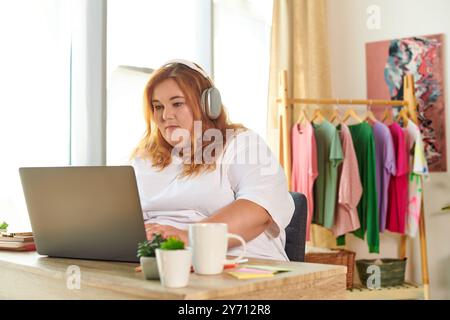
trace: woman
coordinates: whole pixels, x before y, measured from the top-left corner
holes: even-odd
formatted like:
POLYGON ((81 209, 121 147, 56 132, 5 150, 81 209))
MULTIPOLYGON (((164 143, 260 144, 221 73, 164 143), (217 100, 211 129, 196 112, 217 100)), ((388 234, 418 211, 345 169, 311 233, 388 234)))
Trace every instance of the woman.
MULTIPOLYGON (((211 80, 199 66, 184 60, 175 60, 154 71, 146 86, 144 94, 144 114, 147 127, 146 133, 133 154, 132 164, 135 171, 149 240, 156 233, 160 233, 165 237, 174 236, 188 243, 188 224, 196 222, 218 222, 227 224, 229 232, 241 235, 247 242, 247 257, 288 260, 284 250, 285 236, 284 230, 290 221, 294 210, 293 201, 287 190, 287 184, 283 171, 265 143, 257 134, 240 125, 229 122, 220 100, 203 95, 205 90, 216 91, 211 80), (215 102, 215 110, 209 110, 215 102)), ((240 243, 232 238, 229 243, 228 255, 238 255, 240 243)))

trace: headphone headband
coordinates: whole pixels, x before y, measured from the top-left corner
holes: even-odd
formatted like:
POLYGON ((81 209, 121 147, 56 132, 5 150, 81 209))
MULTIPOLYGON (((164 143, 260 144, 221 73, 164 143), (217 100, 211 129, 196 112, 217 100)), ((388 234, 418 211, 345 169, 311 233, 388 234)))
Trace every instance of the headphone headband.
POLYGON ((200 73, 201 74, 212 83, 212 79, 209 77, 207 73, 196 64, 190 61, 182 59, 174 59, 167 62, 163 65, 163 67, 167 66, 171 64, 175 64, 177 63, 182 64, 200 73))

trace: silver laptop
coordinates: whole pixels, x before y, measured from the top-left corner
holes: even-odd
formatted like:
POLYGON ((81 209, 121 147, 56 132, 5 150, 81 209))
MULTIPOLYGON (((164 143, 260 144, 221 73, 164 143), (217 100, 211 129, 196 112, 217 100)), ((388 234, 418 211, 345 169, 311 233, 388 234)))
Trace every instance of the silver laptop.
POLYGON ((61 257, 100 260, 138 262, 137 253, 138 243, 146 239, 146 235, 134 170, 132 166, 98 166, 94 167, 48 167, 20 168, 19 171, 32 229, 35 239, 36 247, 39 254, 55 257, 61 257))

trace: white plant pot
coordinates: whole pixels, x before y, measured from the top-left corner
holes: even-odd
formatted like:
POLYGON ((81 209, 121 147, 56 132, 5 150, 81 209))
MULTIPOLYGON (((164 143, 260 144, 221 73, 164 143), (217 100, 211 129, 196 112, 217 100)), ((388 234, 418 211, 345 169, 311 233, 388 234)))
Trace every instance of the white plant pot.
POLYGON ((155 249, 161 283, 164 287, 177 288, 184 287, 188 285, 190 275, 192 258, 192 252, 190 248, 178 250, 167 250, 155 249))
POLYGON ((142 269, 143 274, 144 272, 144 277, 148 280, 158 280, 159 278, 159 274, 157 262, 156 257, 140 257, 140 262, 142 269))

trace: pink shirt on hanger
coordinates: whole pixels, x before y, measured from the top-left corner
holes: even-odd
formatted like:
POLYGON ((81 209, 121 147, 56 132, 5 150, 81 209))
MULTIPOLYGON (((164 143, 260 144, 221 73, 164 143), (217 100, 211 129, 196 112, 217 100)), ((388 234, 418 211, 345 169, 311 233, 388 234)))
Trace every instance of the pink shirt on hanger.
POLYGON ((335 221, 331 230, 336 237, 358 229, 361 227, 357 210, 357 206, 361 198, 363 189, 362 188, 359 172, 358 162, 356 156, 350 131, 347 125, 341 123, 340 128, 340 135, 344 157, 341 169, 340 176, 338 196, 338 202, 335 215, 335 221))
POLYGON ((292 191, 299 192, 305 195, 307 199, 307 213, 306 236, 306 240, 310 241, 310 227, 312 219, 314 202, 313 195, 313 188, 314 182, 318 175, 317 162, 317 155, 316 142, 313 128, 311 123, 307 122, 304 124, 295 124, 292 129, 292 173, 291 177, 292 185, 292 191))
POLYGON ((408 164, 407 143, 407 139, 402 129, 395 121, 389 128, 392 136, 396 158, 396 167, 397 169, 396 174, 391 177, 389 186, 388 207, 386 223, 386 229, 393 232, 404 234, 405 230, 406 219, 408 204, 408 164))

